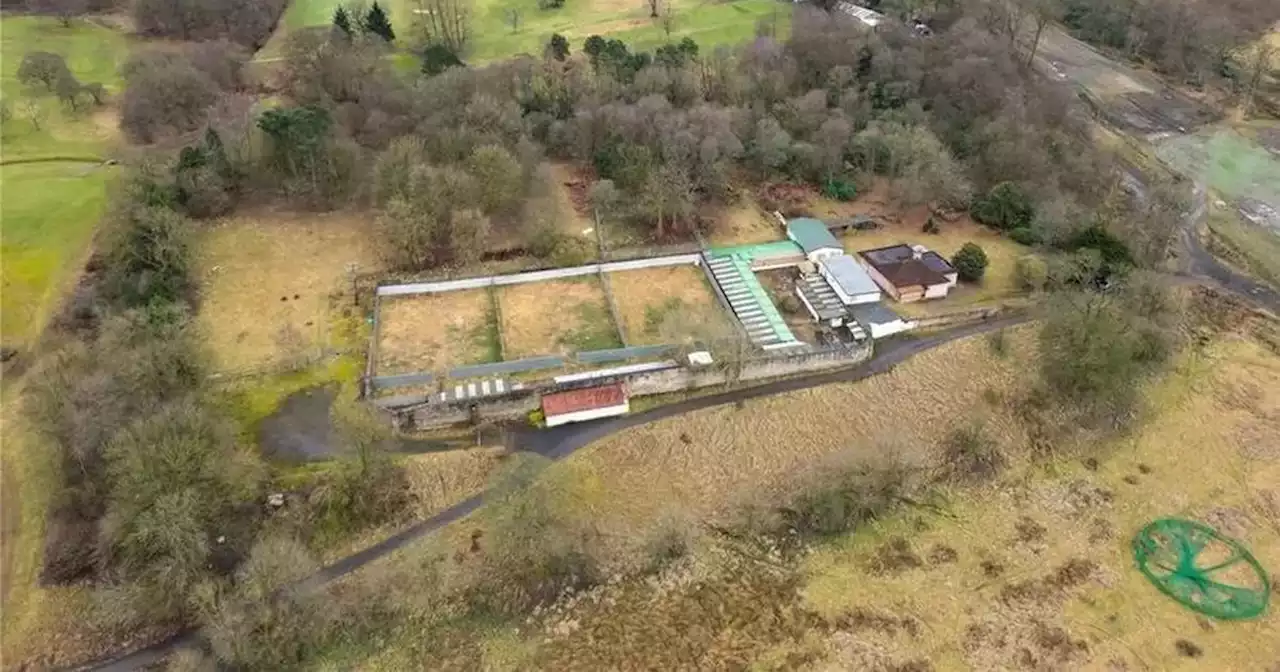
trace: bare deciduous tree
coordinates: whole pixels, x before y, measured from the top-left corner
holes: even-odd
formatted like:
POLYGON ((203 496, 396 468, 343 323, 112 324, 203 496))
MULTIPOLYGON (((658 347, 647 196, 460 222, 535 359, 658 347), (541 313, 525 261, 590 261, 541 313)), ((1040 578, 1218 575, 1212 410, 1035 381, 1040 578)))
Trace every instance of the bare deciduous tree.
POLYGON ((32 0, 30 4, 33 10, 39 13, 52 15, 57 17, 64 27, 69 27, 72 19, 85 13, 89 9, 87 0, 32 0))
POLYGON ((415 21, 425 44, 442 44, 456 55, 464 54, 469 39, 471 12, 466 0, 416 0, 415 21))
POLYGON ((36 97, 28 96, 23 99, 20 109, 23 115, 29 122, 36 131, 42 130, 43 122, 47 116, 45 108, 36 97))

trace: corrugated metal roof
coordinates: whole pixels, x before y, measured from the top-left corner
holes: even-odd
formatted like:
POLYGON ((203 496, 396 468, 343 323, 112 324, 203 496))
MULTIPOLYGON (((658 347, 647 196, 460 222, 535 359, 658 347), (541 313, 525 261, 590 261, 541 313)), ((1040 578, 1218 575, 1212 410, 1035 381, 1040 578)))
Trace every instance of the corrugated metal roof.
POLYGON ((825 268, 832 278, 846 294, 851 297, 874 292, 879 294, 879 288, 864 268, 848 255, 839 255, 820 260, 818 263, 825 268))
POLYGON ((626 394, 621 383, 603 386, 572 390, 544 395, 541 400, 544 414, 548 416, 560 415, 585 410, 603 408, 620 405, 626 402, 626 394))
POLYGON ((826 224, 819 220, 811 218, 797 218, 789 221, 787 227, 788 237, 795 241, 807 253, 826 248, 842 249, 840 242, 832 235, 826 224))

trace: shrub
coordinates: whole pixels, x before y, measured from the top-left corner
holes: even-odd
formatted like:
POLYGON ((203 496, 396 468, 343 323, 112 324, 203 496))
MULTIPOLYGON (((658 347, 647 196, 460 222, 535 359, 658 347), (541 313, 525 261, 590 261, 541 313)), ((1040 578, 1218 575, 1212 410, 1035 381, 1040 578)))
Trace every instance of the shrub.
POLYGON ((827 197, 836 200, 844 202, 850 201, 856 198, 857 191, 854 184, 846 180, 838 178, 827 178, 822 185, 822 194, 827 197))
POLYGON ((563 61, 568 58, 570 51, 570 46, 568 40, 562 35, 557 33, 552 35, 548 43, 546 53, 552 58, 558 61, 563 61))
MULTIPOLYGON (((804 478, 799 484, 798 493, 779 512, 781 516, 770 531, 779 536, 797 541, 843 534, 879 516, 915 492, 917 486, 911 466, 902 462, 875 463, 861 459, 850 463, 834 462, 804 478)), ((895 453, 895 459, 907 452, 895 453)))
POLYGON ((1049 273, 1047 264, 1040 257, 1033 255, 1026 255, 1019 258, 1015 264, 1015 278, 1018 286, 1027 291, 1041 291, 1047 286, 1049 273))
POLYGON ((1024 245, 1031 246, 1039 244, 1042 240, 1040 235, 1033 229, 1028 227, 1024 227, 1015 229, 1009 232, 1009 238, 1015 242, 1024 245))
POLYGON ((1045 390, 1068 409, 1075 411, 1074 426, 1101 426, 1120 430, 1134 417, 1139 396, 1139 383, 1164 364, 1175 349, 1179 333, 1177 308, 1167 298, 1168 290, 1154 281, 1146 282, 1139 279, 1128 283, 1119 292, 1104 294, 1082 292, 1059 295, 1040 331, 1041 352, 1040 363, 1045 390))
POLYGON ((1097 250, 1101 255, 1104 265, 1103 272, 1108 273, 1134 265, 1134 256, 1127 246, 1122 240, 1099 225, 1094 225, 1079 232, 1067 240, 1063 247, 1069 251, 1077 251, 1083 249, 1097 250))
POLYGON ((157 302, 172 302, 182 300, 191 288, 189 279, 191 223, 175 212, 161 207, 128 206, 109 221, 102 252, 105 267, 103 275, 104 293, 123 307, 141 307, 157 302))
POLYGON ((930 215, 922 228, 922 232, 929 234, 939 234, 941 230, 934 216, 930 215))
POLYGON ((974 198, 970 212, 974 219, 981 223, 1002 230, 1012 230, 1030 227, 1035 215, 1035 209, 1028 196, 1017 184, 1010 182, 1002 182, 994 187, 985 195, 974 198))
POLYGON ((945 477, 954 482, 970 482, 987 480, 998 474, 1005 464, 1005 458, 994 441, 987 435, 983 426, 978 423, 956 429, 943 443, 943 456, 945 477))
POLYGON ((558 267, 578 266, 587 262, 592 256, 592 244, 585 239, 574 236, 561 235, 557 240, 549 256, 551 264, 558 267))
POLYGON ((981 281, 989 262, 987 256, 981 247, 973 243, 965 243, 952 259, 952 264, 957 270, 959 278, 971 282, 981 281))
POLYGON ((450 68, 464 66, 464 64, 453 50, 445 45, 436 43, 428 46, 422 51, 422 72, 430 76, 439 74, 450 68))

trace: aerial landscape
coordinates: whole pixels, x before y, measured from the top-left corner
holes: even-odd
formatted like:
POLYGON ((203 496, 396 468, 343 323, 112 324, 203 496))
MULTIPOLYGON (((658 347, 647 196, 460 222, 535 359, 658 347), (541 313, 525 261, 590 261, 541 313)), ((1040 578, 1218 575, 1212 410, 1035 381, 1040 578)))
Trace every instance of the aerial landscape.
POLYGON ((15 0, 0 12, 0 670, 1112 670, 1280 670, 1280 3, 1267 0, 448 0, 15 0))

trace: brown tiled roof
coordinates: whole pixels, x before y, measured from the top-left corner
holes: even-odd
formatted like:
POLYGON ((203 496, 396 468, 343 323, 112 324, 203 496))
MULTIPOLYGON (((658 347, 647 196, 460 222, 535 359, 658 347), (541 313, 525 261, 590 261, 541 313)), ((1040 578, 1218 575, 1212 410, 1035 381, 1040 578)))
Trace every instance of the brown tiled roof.
POLYGON ((541 400, 544 414, 548 416, 561 415, 579 411, 620 405, 626 401, 626 395, 621 383, 610 385, 572 390, 544 395, 541 400))
POLYGON ((910 246, 903 244, 862 251, 858 253, 888 281, 896 287, 902 287, 918 285, 935 285, 948 282, 947 278, 941 273, 933 269, 922 260, 914 258, 914 252, 910 246))

